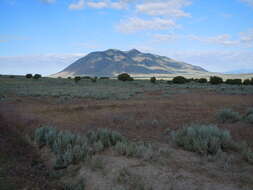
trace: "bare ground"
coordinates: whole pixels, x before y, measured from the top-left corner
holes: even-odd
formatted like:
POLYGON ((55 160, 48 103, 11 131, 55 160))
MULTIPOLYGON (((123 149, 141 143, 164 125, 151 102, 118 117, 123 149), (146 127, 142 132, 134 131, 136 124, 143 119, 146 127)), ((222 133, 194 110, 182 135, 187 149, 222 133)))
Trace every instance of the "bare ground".
MULTIPOLYGON (((242 189, 249 190, 253 189, 253 167, 245 162, 239 154, 235 153, 227 153, 211 159, 190 152, 184 151, 168 143, 168 139, 165 134, 165 129, 169 128, 175 130, 190 123, 216 123, 215 114, 218 110, 225 107, 233 109, 243 114, 247 108, 253 107, 253 95, 223 95, 212 92, 197 90, 191 90, 191 92, 186 94, 176 94, 166 97, 162 97, 160 92, 147 92, 141 100, 125 100, 121 101, 103 100, 98 101, 94 100, 80 99, 67 100, 63 102, 56 98, 42 97, 13 97, 6 101, 0 102, 0 112, 5 128, 0 129, 6 133, 1 133, 1 152, 9 152, 9 146, 4 146, 3 140, 6 144, 10 144, 6 136, 14 125, 19 134, 32 134, 34 129, 45 124, 52 125, 64 130, 65 129, 80 133, 84 133, 91 129, 100 128, 110 128, 119 132, 133 140, 137 140, 148 141, 157 144, 157 147, 163 147, 169 150, 169 154, 165 156, 158 158, 154 161, 147 161, 119 156, 110 150, 95 156, 102 160, 104 167, 94 171, 88 164, 68 168, 65 176, 60 181, 66 181, 78 178, 85 178, 87 182, 87 189, 95 190, 100 189, 109 190, 127 186, 131 189, 135 187, 119 183, 117 177, 122 169, 126 169, 133 178, 129 178, 131 183, 143 182, 146 189, 151 188, 160 190, 175 189, 189 190, 193 189, 232 190, 242 189), (132 180, 137 178, 137 182, 132 180)), ((253 146, 253 129, 252 125, 241 122, 234 124, 219 124, 219 127, 228 129, 236 141, 246 141, 253 146)), ((50 161, 53 157, 48 153, 40 152, 45 164, 50 170, 50 161)), ((15 154, 19 154, 14 150, 19 149, 22 155, 26 156, 26 149, 33 150, 33 147, 28 144, 23 149, 16 147, 13 149, 15 154)), ((17 176, 23 178, 27 181, 39 183, 39 179, 30 178, 17 173, 17 176)), ((21 161, 17 161, 21 163, 25 168, 30 168, 21 161)), ((23 171, 21 167, 16 171, 23 171)), ((15 184, 22 184, 20 181, 15 184)), ((16 141, 10 141, 16 143, 16 141)))

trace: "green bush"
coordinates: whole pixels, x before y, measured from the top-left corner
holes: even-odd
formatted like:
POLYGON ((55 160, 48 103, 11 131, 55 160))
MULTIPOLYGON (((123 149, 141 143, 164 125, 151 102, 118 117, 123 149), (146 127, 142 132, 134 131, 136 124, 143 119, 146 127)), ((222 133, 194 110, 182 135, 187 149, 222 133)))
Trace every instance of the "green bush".
POLYGON ((151 83, 156 83, 156 77, 151 77, 150 80, 151 83))
POLYGON ((211 76, 209 81, 210 83, 215 85, 223 83, 223 79, 220 77, 216 76, 212 76, 212 78, 211 76))
POLYGON ((239 113, 227 108, 221 110, 219 110, 216 115, 217 120, 221 122, 222 123, 234 123, 242 119, 241 118, 241 117, 239 113))
POLYGON ((83 190, 87 189, 85 187, 85 183, 83 179, 78 180, 76 183, 65 183, 63 186, 63 190, 83 190))
POLYGON ((26 74, 26 78, 30 79, 31 78, 34 76, 31 74, 26 74))
POLYGON ((84 76, 80 78, 84 79, 91 79, 91 77, 89 76, 84 76))
POLYGON ((75 83, 78 83, 81 79, 81 77, 80 76, 76 76, 74 79, 75 83))
POLYGON ((95 131, 91 131, 86 135, 90 144, 93 144, 97 142, 101 142, 104 148, 108 148, 108 147, 116 145, 117 141, 118 142, 126 141, 126 138, 121 135, 120 133, 113 131, 112 131, 108 129, 99 129, 95 131))
POLYGON ((243 154, 245 159, 248 163, 253 164, 253 152, 250 150, 248 150, 243 153, 245 154, 243 154))
POLYGON ((185 77, 181 76, 176 76, 178 77, 174 77, 172 81, 174 82, 172 83, 178 84, 182 84, 187 83, 187 79, 185 77))
POLYGON ((43 76, 39 74, 35 74, 33 77, 34 79, 38 79, 42 77, 43 76))
POLYGON ((80 161, 84 161, 90 157, 91 155, 90 145, 88 143, 88 139, 84 136, 78 136, 66 131, 66 132, 59 131, 54 128, 48 127, 42 127, 35 130, 34 141, 40 146, 38 147, 48 146, 51 150, 56 156, 55 166, 54 167, 55 169, 59 169, 66 168, 68 165, 77 163, 80 161))
POLYGON ((248 123, 253 124, 253 108, 249 108, 247 111, 245 117, 244 115, 244 120, 248 123))
POLYGON ((228 79, 224 82, 227 84, 234 85, 241 85, 242 83, 242 79, 228 79))
POLYGON ((118 75, 118 80, 123 81, 133 81, 133 79, 130 75, 126 73, 123 73, 118 75))
POLYGON ((103 80, 109 80, 111 78, 109 77, 101 77, 98 79, 103 80))
POLYGON ((114 149, 118 154, 129 157, 143 158, 145 160, 149 160, 153 158, 154 152, 153 148, 150 144, 144 143, 137 143, 126 141, 121 141, 123 142, 118 142, 114 147, 114 149))
POLYGON ((184 148, 186 150, 197 152, 201 154, 215 154, 220 150, 224 151, 233 147, 233 142, 231 137, 229 131, 220 129, 213 125, 199 125, 196 124, 189 126, 172 133, 172 138, 175 143, 179 146, 184 148))
POLYGON ((206 78, 201 78, 197 80, 197 82, 202 83, 207 83, 208 82, 206 78))
POLYGON ((251 84, 251 80, 250 79, 246 79, 243 81, 243 85, 250 85, 251 84))
POLYGON ((96 76, 92 78, 90 78, 91 81, 95 83, 97 81, 97 77, 96 76))

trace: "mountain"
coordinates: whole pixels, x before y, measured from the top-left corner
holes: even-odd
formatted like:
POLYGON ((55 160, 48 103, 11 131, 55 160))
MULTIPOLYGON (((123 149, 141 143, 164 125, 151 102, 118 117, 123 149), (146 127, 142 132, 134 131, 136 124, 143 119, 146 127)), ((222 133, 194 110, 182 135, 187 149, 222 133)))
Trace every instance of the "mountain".
POLYGON ((192 65, 182 62, 177 61, 167 57, 163 56, 156 55, 148 53, 143 53, 135 49, 128 51, 123 51, 112 49, 104 51, 93 52, 79 59, 69 66, 62 71, 52 76, 55 77, 62 77, 83 75, 94 76, 116 76, 120 73, 126 72, 134 76, 139 76, 143 75, 147 76, 152 75, 181 74, 206 73, 208 72, 201 67, 192 65))

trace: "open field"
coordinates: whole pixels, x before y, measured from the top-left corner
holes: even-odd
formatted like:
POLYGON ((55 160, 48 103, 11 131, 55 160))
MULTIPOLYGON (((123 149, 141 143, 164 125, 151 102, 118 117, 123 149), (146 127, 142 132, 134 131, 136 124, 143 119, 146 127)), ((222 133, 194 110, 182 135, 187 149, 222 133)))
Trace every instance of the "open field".
POLYGON ((44 78, 37 80, 20 77, 13 78, 5 77, 0 77, 0 115, 1 123, 0 146, 1 150, 0 171, 0 189, 67 189, 110 190, 206 190, 253 190, 253 156, 245 160, 245 151, 251 152, 253 145, 253 124, 246 119, 248 109, 253 108, 253 86, 200 84, 194 82, 180 85, 172 84, 167 84, 165 80, 157 81, 156 85, 147 80, 138 80, 130 82, 123 82, 115 80, 99 80, 95 83, 88 80, 82 80, 77 83, 68 79, 56 79, 44 78), (81 159, 58 168, 55 167, 58 156, 73 149, 68 147, 61 152, 54 151, 56 138, 41 144, 42 139, 36 140, 35 132, 42 126, 49 126, 58 138, 60 131, 68 131, 74 134, 68 136, 79 135, 83 139, 90 139, 89 132, 104 128, 120 133, 123 137, 118 137, 119 141, 106 146, 104 142, 106 138, 105 134, 94 142, 88 144, 89 159, 81 159), (233 147, 226 148, 223 144, 215 154, 199 151, 188 151, 177 144, 172 133, 177 132, 190 124, 215 125, 220 129, 229 131, 233 140, 233 147), (231 122, 221 122, 217 117, 217 113, 224 108, 232 109, 239 114, 240 118, 231 122))

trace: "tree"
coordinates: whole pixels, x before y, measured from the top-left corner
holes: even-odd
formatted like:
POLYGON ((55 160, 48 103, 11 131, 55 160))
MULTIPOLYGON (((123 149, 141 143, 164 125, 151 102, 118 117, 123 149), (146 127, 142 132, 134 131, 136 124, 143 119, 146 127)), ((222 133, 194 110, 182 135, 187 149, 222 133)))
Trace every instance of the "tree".
POLYGON ((243 83, 243 85, 250 85, 251 84, 251 80, 249 79, 245 79, 243 83))
POLYGON ((31 74, 26 74, 26 78, 30 79, 31 78, 34 76, 31 74))
POLYGON ((156 77, 151 77, 150 80, 151 83, 156 83, 156 77))
POLYGON ((123 73, 118 75, 118 80, 123 81, 133 81, 133 79, 130 75, 126 73, 123 73))
POLYGON ((91 81, 95 83, 97 81, 97 77, 96 76, 92 78, 90 78, 91 81))
POLYGON ((199 83, 207 83, 207 79, 205 78, 201 78, 197 80, 199 83))
POLYGON ((178 76, 173 78, 173 83, 178 84, 182 84, 187 83, 187 79, 185 77, 181 76, 178 76))
POLYGON ((43 76, 39 74, 35 74, 33 78, 36 79, 38 79, 42 77, 43 76))
POLYGON ((227 84, 234 85, 241 85, 242 84, 242 80, 240 79, 228 79, 224 82, 227 84))
POLYGON ((223 79, 220 77, 216 76, 212 76, 211 78, 210 76, 210 83, 214 85, 220 84, 223 83, 223 79))
POLYGON ((81 79, 81 77, 80 76, 76 76, 74 79, 75 83, 78 83, 81 79))

